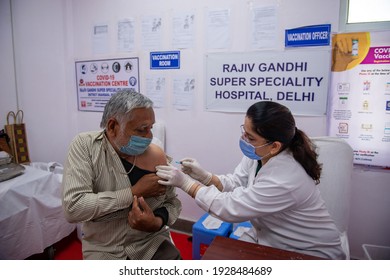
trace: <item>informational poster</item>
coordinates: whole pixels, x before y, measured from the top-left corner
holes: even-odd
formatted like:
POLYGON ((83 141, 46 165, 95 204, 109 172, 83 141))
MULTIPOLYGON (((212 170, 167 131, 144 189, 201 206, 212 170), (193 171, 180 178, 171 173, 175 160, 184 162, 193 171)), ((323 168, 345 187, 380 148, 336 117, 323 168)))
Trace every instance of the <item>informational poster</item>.
POLYGON ((276 4, 272 5, 253 5, 250 10, 251 11, 250 22, 250 45, 251 49, 274 49, 277 44, 278 17, 277 16, 278 8, 276 4))
POLYGON ((135 21, 132 17, 131 19, 125 19, 118 21, 117 28, 118 26, 117 35, 117 50, 120 52, 129 52, 134 51, 135 47, 135 21))
POLYGON ((146 16, 142 18, 142 26, 141 24, 142 30, 142 46, 144 49, 153 50, 161 49, 162 41, 162 27, 163 21, 161 17, 159 16, 146 16))
POLYGON ((109 25, 104 23, 101 24, 97 24, 93 26, 93 33, 92 37, 93 41, 93 51, 96 55, 97 54, 107 53, 109 48, 109 25))
POLYGON ((173 83, 173 105, 175 109, 180 110, 189 110, 193 107, 193 103, 195 88, 195 78, 192 76, 184 76, 182 77, 178 76, 174 78, 173 83))
POLYGON ((175 13, 172 19, 173 33, 172 40, 172 44, 173 48, 178 49, 184 49, 193 48, 194 43, 195 25, 195 13, 191 11, 186 13, 179 12, 175 12, 175 13))
POLYGON ((326 112, 330 63, 331 59, 330 50, 301 50, 296 49, 287 51, 267 51, 248 53, 215 53, 206 55, 205 109, 209 111, 232 112, 245 112, 254 103, 260 101, 274 101, 285 105, 296 115, 324 116, 326 112))
POLYGON ((78 109, 81 111, 103 111, 107 102, 116 91, 122 89, 133 89, 139 92, 139 65, 138 58, 120 58, 116 59, 80 61, 75 61, 78 104, 78 109))
POLYGON ((160 108, 165 107, 166 99, 166 78, 163 76, 147 76, 146 79, 146 94, 153 102, 153 106, 156 108, 160 108))
POLYGON ((368 165, 390 167, 390 32, 359 32, 359 33, 334 34, 332 42, 333 48, 331 86, 329 102, 330 106, 329 119, 329 135, 345 139, 350 144, 354 151, 354 163, 368 165))
POLYGON ((207 46, 207 49, 228 49, 231 45, 231 36, 230 23, 231 11, 228 9, 220 9, 218 10, 211 10, 207 11, 206 22, 206 30, 205 34, 207 34, 207 38, 206 42, 207 46))

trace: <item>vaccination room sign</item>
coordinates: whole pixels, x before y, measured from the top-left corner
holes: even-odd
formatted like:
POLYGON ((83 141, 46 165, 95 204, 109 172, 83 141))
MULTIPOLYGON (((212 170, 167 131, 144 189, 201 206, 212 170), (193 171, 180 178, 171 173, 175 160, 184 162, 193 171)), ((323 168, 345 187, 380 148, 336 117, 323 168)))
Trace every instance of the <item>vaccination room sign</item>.
POLYGON ((245 112, 254 103, 260 101, 275 101, 288 107, 296 115, 322 116, 326 114, 327 98, 330 63, 330 50, 295 50, 248 53, 223 53, 207 54, 206 59, 206 65, 205 106, 207 111, 234 112, 245 112))
POLYGON ((107 102, 116 91, 123 89, 133 89, 139 92, 139 63, 138 58, 120 58, 116 59, 97 60, 83 61, 75 61, 78 102, 78 107, 79 111, 95 111, 102 112, 107 102))

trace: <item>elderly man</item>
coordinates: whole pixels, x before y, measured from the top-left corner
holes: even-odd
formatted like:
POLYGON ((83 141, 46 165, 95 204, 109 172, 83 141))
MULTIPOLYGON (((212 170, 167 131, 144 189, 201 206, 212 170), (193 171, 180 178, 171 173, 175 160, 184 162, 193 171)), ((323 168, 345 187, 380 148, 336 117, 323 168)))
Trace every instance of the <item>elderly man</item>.
POLYGON ((81 133, 75 137, 70 146, 65 166, 63 181, 63 207, 67 221, 75 223, 83 223, 83 235, 82 246, 84 259, 181 259, 180 253, 172 243, 170 237, 169 226, 175 222, 181 212, 181 204, 176 195, 174 187, 161 186, 158 182, 159 178, 155 173, 155 166, 167 164, 166 156, 162 149, 151 142, 153 136, 151 130, 155 120, 152 101, 142 94, 129 90, 121 90, 111 97, 105 107, 100 125, 103 130, 99 131, 81 133))

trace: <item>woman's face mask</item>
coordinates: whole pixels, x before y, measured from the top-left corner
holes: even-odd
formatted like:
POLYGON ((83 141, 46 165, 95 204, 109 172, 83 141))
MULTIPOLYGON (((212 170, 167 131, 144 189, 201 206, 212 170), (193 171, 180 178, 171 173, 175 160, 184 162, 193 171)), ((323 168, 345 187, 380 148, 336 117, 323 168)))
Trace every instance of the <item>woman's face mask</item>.
POLYGON ((244 155, 251 159, 256 160, 260 160, 265 156, 260 156, 256 154, 256 148, 260 148, 268 145, 272 143, 273 142, 266 143, 260 146, 256 146, 256 147, 252 145, 246 141, 241 137, 239 142, 240 148, 244 155))
POLYGON ((150 144, 152 140, 152 138, 148 138, 132 135, 134 136, 131 136, 127 144, 123 146, 119 147, 120 152, 121 152, 128 155, 133 156, 139 155, 145 152, 147 148, 150 144))

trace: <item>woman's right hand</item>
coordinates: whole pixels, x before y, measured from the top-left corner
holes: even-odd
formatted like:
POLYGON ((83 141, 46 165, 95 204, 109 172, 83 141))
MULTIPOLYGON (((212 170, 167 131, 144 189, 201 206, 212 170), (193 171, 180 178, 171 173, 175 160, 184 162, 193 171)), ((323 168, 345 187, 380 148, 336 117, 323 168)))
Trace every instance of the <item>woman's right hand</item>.
POLYGON ((182 171, 190 176, 194 179, 200 182, 205 185, 209 184, 212 178, 212 173, 211 173, 207 171, 202 168, 197 160, 192 158, 185 158, 180 161, 182 165, 182 171))
POLYGON ((184 191, 188 193, 189 193, 192 187, 195 183, 195 181, 189 176, 185 174, 181 171, 175 167, 171 165, 163 165, 159 166, 156 166, 157 173, 155 174, 164 180, 159 180, 158 183, 162 185, 168 186, 172 186, 180 188, 184 191))

